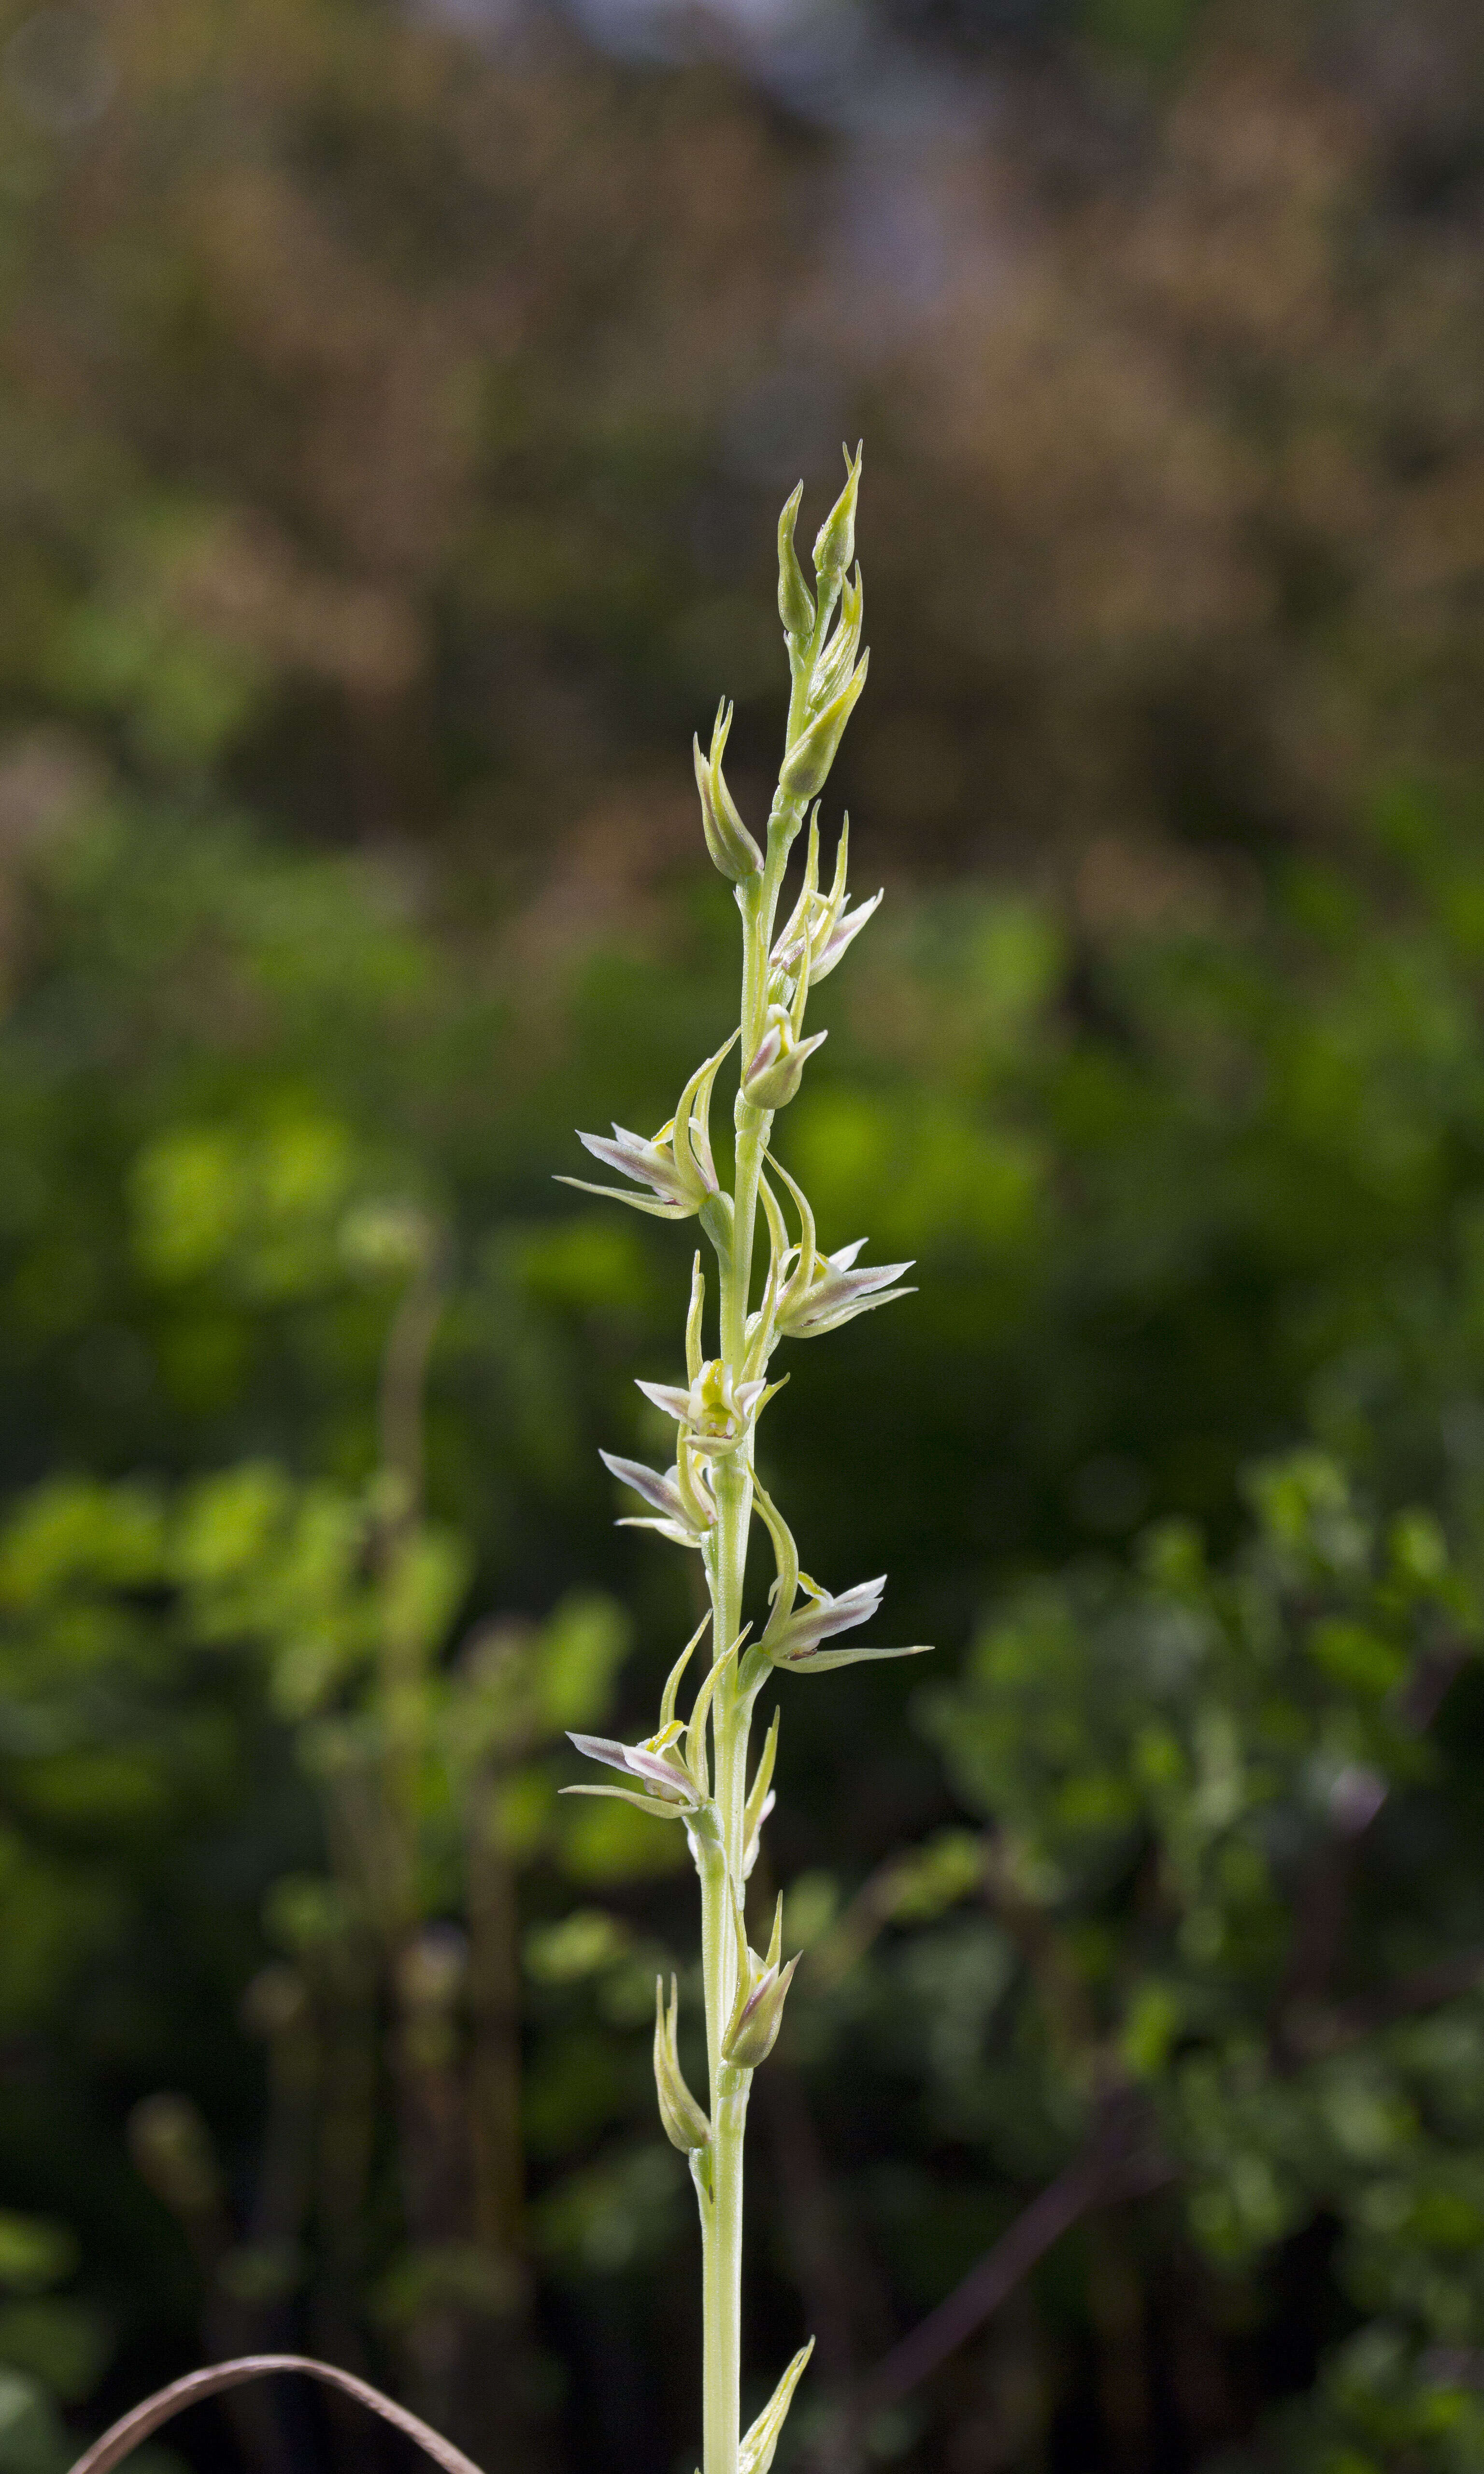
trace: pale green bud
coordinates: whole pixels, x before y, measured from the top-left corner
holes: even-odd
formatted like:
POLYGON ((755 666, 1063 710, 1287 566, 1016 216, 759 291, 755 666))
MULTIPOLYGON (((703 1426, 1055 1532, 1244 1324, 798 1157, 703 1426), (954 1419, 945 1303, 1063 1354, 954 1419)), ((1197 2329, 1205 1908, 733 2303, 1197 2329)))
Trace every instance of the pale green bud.
POLYGON ((671 2144, 683 2154, 707 2147, 711 2135, 709 2120, 691 2093, 680 2066, 677 2042, 678 1990, 676 1977, 672 1976, 668 2013, 664 2003, 662 1978, 657 1977, 657 1998, 654 2044, 654 2070, 661 2123, 671 2144))
POLYGON ((844 449, 848 478, 840 496, 818 534, 812 553, 816 573, 826 592, 836 586, 852 562, 854 554, 854 524, 862 460, 862 447, 858 444, 854 459, 844 449))
POLYGON ((870 652, 866 652, 842 691, 822 710, 795 742, 785 760, 779 778, 781 789, 792 799, 804 800, 816 796, 826 781, 848 722, 866 682, 870 652))
POLYGON ((801 481, 784 506, 778 521, 778 608, 780 619, 789 637, 807 638, 813 631, 816 615, 814 599, 807 587, 795 546, 794 530, 804 484, 801 481))
POLYGON ((780 2026, 784 2002, 800 1954, 780 1965, 781 1896, 778 1902, 772 1937, 766 1958, 760 1958, 749 1948, 739 1915, 737 1919, 738 1982, 732 2012, 722 2040, 722 2059, 731 2067, 756 2069, 770 2054, 780 2026))
POLYGON ((821 1031, 804 1040, 798 1037, 790 1009, 777 1003, 768 1007, 763 1033, 742 1078, 742 1095, 754 1107, 776 1111, 788 1104, 798 1093, 805 1060, 825 1040, 828 1032, 821 1031))
POLYGON ((704 830, 708 851, 717 869, 732 884, 742 884, 761 869, 762 854, 741 817, 725 780, 721 763, 732 717, 732 707, 724 701, 718 708, 708 756, 703 759, 698 738, 693 739, 693 756, 696 779, 701 799, 704 830))

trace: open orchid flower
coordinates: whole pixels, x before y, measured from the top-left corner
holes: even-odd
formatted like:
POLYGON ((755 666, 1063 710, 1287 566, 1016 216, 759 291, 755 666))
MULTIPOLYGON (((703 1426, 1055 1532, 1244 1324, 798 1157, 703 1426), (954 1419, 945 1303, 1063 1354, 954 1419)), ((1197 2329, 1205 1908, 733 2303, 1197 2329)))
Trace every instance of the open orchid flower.
POLYGON ((843 819, 837 851, 834 879, 827 896, 819 890, 819 834, 817 806, 812 815, 803 886, 793 913, 774 943, 769 961, 774 971, 795 976, 807 954, 809 983, 814 985, 828 976, 883 900, 882 890, 850 911, 847 887, 850 821, 848 813, 843 819))
POLYGON ((836 1596, 822 1588, 802 1571, 797 1582, 806 1600, 778 1621, 771 1621, 757 1646, 774 1664, 797 1671, 819 1672, 855 1662, 922 1654, 922 1647, 882 1648, 860 1646, 831 1650, 820 1647, 823 1641, 870 1620, 878 1610, 886 1575, 857 1585, 836 1596))
POLYGON ((642 1195, 564 1176, 555 1180, 584 1191, 616 1199, 641 1211, 670 1220, 695 1216, 719 1190, 709 1135, 709 1104, 717 1071, 739 1033, 735 1034, 702 1066, 685 1086, 674 1117, 650 1139, 614 1124, 612 1139, 579 1131, 579 1140, 594 1157, 650 1191, 642 1195))
POLYGON ((634 1746, 612 1739, 569 1732, 569 1741, 585 1756, 627 1774, 647 1791, 642 1794, 600 1787, 573 1787, 567 1792, 612 1793, 649 1812, 658 1807, 663 1816, 677 1818, 697 1810, 706 1799, 703 1791, 674 1749, 685 1733, 683 1723, 675 1719, 668 1728, 634 1746))
POLYGON ((862 1239, 816 1261, 810 1282, 785 1294, 778 1309, 777 1327, 781 1335, 794 1338, 820 1337, 871 1309, 915 1292, 910 1286, 893 1285, 911 1265, 910 1260, 877 1267, 853 1268, 866 1240, 862 1239))
POLYGON ((681 1546, 701 1547, 715 1521, 715 1502, 704 1468, 692 1469, 690 1449, 682 1443, 676 1465, 664 1475, 641 1464, 601 1450, 600 1457, 612 1475, 653 1506, 657 1517, 626 1516, 617 1525, 650 1529, 681 1546))
POLYGON ((697 1452, 709 1458, 730 1452, 742 1443, 762 1405, 778 1387, 760 1378, 739 1381, 722 1359, 705 1361, 687 1390, 638 1380, 637 1387, 649 1399, 682 1425, 687 1443, 697 1452))
POLYGON ((858 1240, 829 1255, 819 1254, 813 1213, 802 1191, 770 1155, 770 1162, 793 1198, 800 1216, 801 1237, 798 1247, 790 1246, 779 1208, 765 1178, 758 1187, 770 1226, 777 1275, 777 1300, 772 1300, 774 1332, 778 1337, 815 1338, 837 1328, 859 1315, 915 1291, 899 1283, 899 1275, 913 1266, 910 1260, 882 1266, 854 1268, 865 1240, 858 1240))
POLYGON ((563 1793, 615 1797, 657 1818, 693 1820, 709 1807, 710 1793, 705 1728, 716 1682, 740 1645, 734 1642, 714 1663, 697 1694, 689 1722, 680 1720, 674 1710, 682 1676, 711 1618, 708 1613, 671 1669, 661 1700, 658 1727, 653 1735, 635 1744, 569 1731, 569 1739, 582 1755, 614 1769, 635 1782, 635 1786, 576 1784, 562 1789, 563 1793))

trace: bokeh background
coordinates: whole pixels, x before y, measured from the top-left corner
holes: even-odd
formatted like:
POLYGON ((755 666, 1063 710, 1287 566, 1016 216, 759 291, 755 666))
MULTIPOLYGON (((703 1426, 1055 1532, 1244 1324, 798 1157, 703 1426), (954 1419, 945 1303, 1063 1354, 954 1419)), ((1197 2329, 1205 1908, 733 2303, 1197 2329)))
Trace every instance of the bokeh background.
MULTIPOLYGON (((4 0, 0 55, 0 2470, 47 2474, 152 2383, 230 2350, 304 2345, 383 2381, 503 2474, 688 2474, 698 2442, 696 2249, 682 2169, 658 2133, 647 2057, 656 1968, 693 1987, 694 1901, 670 1838, 615 1805, 558 1804, 567 1725, 644 1726, 691 1607, 680 1557, 628 1530, 596 1452, 658 1444, 632 1378, 674 1370, 687 1236, 570 1197, 574 1125, 657 1125, 728 1018, 735 924, 699 837, 687 741, 733 695, 732 785, 759 814, 783 718, 773 521, 802 474, 808 539, 860 434, 871 683, 831 786, 882 913, 826 994, 830 1042, 778 1132, 830 1244, 916 1257, 920 1294, 800 1358, 766 1443, 808 1565, 833 1588, 887 1568, 886 1637, 934 1640, 932 1661, 787 1684, 772 1874, 805 1961, 754 2110, 749 2375, 758 2401, 806 2329, 819 2347, 779 2460, 792 2474, 1469 2474, 1484 2463, 1484 1699, 1477 1665, 1484 1434, 1484 25, 1471 0, 4 0)), ((168 2462, 237 2474, 404 2465, 364 2423, 266 2389, 173 2427, 168 2462)))

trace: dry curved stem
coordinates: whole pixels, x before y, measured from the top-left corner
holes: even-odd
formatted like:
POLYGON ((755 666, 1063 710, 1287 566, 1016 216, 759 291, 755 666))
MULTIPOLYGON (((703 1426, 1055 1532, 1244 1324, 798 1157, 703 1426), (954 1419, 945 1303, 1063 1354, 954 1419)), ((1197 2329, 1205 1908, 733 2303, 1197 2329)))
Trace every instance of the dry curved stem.
POLYGON ((115 2422, 74 2462, 69 2474, 108 2474, 159 2427, 194 2404, 260 2377, 280 2372, 299 2372, 321 2381, 362 2403, 417 2443, 447 2474, 483 2474, 474 2462, 413 2413, 391 2400, 371 2384, 335 2365, 294 2354, 265 2354, 242 2357, 190 2373, 159 2389, 115 2422))

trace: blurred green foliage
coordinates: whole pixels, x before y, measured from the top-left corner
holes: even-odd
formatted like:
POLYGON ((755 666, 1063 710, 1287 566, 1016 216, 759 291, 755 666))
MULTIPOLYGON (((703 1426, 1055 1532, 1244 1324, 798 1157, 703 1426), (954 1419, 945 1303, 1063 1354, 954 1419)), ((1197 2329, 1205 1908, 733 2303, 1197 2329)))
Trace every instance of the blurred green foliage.
MULTIPOLYGON (((819 1360, 773 1431, 819 1569, 843 1581, 872 1540, 904 1620, 943 1640, 935 1682, 857 1686, 850 1743, 805 1683, 788 1692, 778 1838, 792 1930, 811 1949, 778 2105, 777 2273, 757 2307, 787 2323, 797 2277, 837 2391, 1091 2140, 1108 2138, 1112 2193, 1047 2262, 1027 2387, 990 2330, 927 2394, 950 2429, 989 2413, 1032 2456, 1083 2410, 1117 2450, 1233 2443, 1272 2397, 1320 2385, 1282 2442, 1298 2463, 1402 2425, 1445 2465, 1466 2462, 1475 2311, 1468 2243, 1480 1878, 1471 1793, 1480 1489, 1475 893, 1484 855, 1469 814, 1399 789, 1352 866, 1294 864, 1259 913, 1168 922, 1087 944, 1026 896, 898 901, 835 1025, 831 1066, 788 1128, 834 1244, 861 1227, 919 1254, 921 1294, 819 1360), (828 1436, 849 1419, 861 1467, 841 1486, 828 1436), (1064 2388, 1083 2344, 1105 2369, 1064 2388)), ((657 2413, 686 2429, 684 2279, 655 2320, 654 2268, 687 2239, 646 2081, 651 1978, 685 1942, 652 1833, 554 1800, 561 1727, 644 1700, 686 1607, 663 1560, 617 1536, 592 1445, 644 1442, 631 1372, 656 1363, 674 1247, 548 1202, 541 1180, 633 1041, 663 1094, 705 1010, 711 921, 673 914, 682 953, 656 1029, 651 958, 572 947, 560 991, 508 945, 495 999, 484 958, 433 937, 385 870, 256 847, 238 831, 94 806, 60 825, 12 881, 18 934, 0 1080, 16 1210, 10 1242, 11 1509, 0 1543, 5 1670, 7 2170, 16 2200, 71 2227, 82 2265, 49 2254, 59 2296, 0 2315, 0 2358, 65 2402, 98 2377, 136 2386, 192 2309, 213 2348, 299 2329, 382 2368, 486 2445, 496 2428, 432 2338, 550 2296, 579 2385, 566 2407, 622 2453, 585 2348, 637 2345, 657 2413), (469 2173, 408 2175, 423 2117, 467 2139, 480 2064, 477 1863, 499 1846, 501 1920, 528 2200, 463 2232, 469 2173), (425 1423, 387 1389, 419 1293, 428 1313, 425 1423), (338 2197, 331 2156, 354 2086, 386 2087, 338 2197), (641 1615, 633 1679, 615 1683, 621 1597, 641 1615)), ((551 2338, 528 2333, 521 2448, 554 2448, 551 2338)), ((882 2444, 931 2444, 918 2398, 882 2444)))

